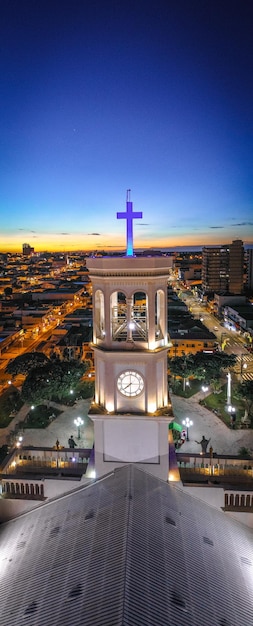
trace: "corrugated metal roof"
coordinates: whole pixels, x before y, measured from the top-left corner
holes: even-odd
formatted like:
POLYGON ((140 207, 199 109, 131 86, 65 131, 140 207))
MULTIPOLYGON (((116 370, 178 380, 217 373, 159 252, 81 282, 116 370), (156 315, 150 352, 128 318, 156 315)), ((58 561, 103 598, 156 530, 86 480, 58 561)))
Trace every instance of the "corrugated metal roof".
POLYGON ((42 506, 3 525, 0 532, 0 603, 1 625, 6 626, 84 626, 250 626, 253 622, 253 536, 249 529, 232 520, 222 513, 180 490, 132 466, 126 466, 90 486, 76 491, 42 506))

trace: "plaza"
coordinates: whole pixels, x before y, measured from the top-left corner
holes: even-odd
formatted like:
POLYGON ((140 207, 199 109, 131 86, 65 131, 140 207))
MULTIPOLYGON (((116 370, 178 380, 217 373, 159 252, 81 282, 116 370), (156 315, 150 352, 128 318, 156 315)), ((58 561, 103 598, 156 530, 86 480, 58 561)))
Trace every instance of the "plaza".
MULTIPOLYGON (((181 424, 187 416, 193 423, 189 430, 189 441, 185 441, 180 451, 184 452, 197 453, 201 451, 200 445, 196 443, 203 435, 210 440, 210 445, 217 454, 237 454, 239 449, 243 446, 253 452, 253 431, 249 429, 241 429, 233 430, 227 427, 217 415, 198 403, 202 393, 198 393, 188 399, 171 394, 171 399, 175 421, 181 424)), ((91 400, 78 400, 72 407, 61 405, 62 411, 51 423, 46 429, 23 429, 23 445, 54 447, 58 439, 60 446, 68 448, 68 439, 72 434, 79 448, 92 448, 94 441, 93 423, 88 416, 91 400), (80 430, 80 439, 78 439, 78 431, 74 421, 77 417, 81 417, 84 423, 80 430)), ((26 404, 19 412, 15 419, 16 423, 25 417, 25 411, 30 410, 26 404)), ((9 432, 13 426, 13 422, 9 426, 9 432)), ((4 443, 3 437, 1 443, 4 443)))

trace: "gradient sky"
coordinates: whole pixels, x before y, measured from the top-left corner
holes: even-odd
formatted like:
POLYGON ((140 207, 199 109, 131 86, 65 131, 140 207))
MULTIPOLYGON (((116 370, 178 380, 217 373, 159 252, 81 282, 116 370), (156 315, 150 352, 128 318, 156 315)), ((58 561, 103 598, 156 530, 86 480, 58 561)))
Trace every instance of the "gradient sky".
POLYGON ((240 237, 246 243, 253 243, 253 2, 248 0, 0 0, 0 65, 1 71, 0 124, 0 250, 21 251, 22 242, 29 242, 37 251, 48 250, 100 249, 125 246, 125 223, 116 219, 116 212, 124 210, 127 189, 131 188, 134 210, 143 212, 143 221, 137 220, 134 226, 134 247, 193 245, 226 243, 240 237))

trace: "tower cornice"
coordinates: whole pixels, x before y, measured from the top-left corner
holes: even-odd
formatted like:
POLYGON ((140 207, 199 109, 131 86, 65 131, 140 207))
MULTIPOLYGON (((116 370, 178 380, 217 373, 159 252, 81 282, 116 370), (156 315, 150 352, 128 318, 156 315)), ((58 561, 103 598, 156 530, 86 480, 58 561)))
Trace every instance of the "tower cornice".
POLYGON ((114 276, 118 278, 120 276, 131 279, 133 277, 168 277, 168 270, 171 265, 171 261, 169 257, 96 257, 94 258, 88 258, 87 265, 90 276, 103 277, 110 278, 114 276))

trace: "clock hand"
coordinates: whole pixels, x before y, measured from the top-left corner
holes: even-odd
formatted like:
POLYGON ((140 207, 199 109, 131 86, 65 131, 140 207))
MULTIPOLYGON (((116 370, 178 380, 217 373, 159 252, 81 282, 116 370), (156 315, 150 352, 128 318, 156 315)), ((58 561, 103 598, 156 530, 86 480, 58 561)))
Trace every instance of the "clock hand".
POLYGON ((131 382, 129 383, 124 387, 123 388, 124 390, 128 388, 132 383, 131 382))

